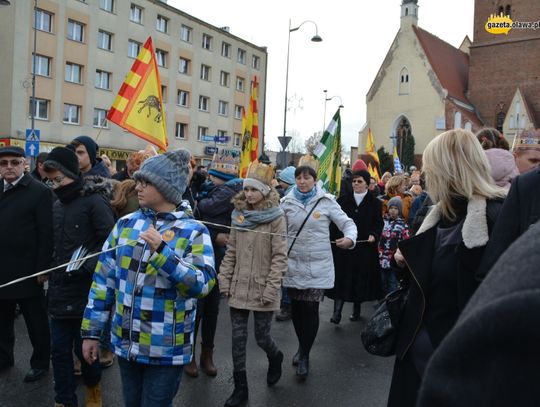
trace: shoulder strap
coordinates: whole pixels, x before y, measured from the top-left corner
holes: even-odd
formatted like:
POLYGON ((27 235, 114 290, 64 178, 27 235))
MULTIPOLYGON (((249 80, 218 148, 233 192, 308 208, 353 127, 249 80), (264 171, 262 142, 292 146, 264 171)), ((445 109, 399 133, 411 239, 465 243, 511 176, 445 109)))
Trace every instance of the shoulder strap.
POLYGON ((295 243, 297 239, 305 224, 309 218, 315 208, 318 204, 324 197, 320 197, 315 204, 311 209, 305 218, 300 227, 291 245, 288 250, 287 255, 289 255, 291 250, 295 243))

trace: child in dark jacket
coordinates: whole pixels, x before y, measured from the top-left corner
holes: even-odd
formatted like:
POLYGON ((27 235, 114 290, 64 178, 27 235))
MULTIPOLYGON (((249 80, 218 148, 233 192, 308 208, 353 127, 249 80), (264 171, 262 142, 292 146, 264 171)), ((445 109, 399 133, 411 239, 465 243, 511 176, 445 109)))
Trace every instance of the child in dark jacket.
POLYGON ((386 294, 396 289, 398 285, 398 280, 395 273, 391 265, 392 259, 398 247, 399 242, 409 238, 409 229, 407 224, 402 217, 402 203, 401 198, 396 196, 392 198, 388 201, 388 213, 384 218, 384 226, 379 243, 379 258, 381 269, 381 279, 383 291, 386 294))

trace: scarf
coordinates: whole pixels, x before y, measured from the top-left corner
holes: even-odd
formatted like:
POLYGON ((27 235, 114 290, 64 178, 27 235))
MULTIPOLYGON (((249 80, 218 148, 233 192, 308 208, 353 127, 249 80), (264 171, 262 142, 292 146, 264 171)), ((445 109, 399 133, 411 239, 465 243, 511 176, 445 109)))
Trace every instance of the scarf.
POLYGON ((284 214, 283 210, 278 206, 262 210, 240 210, 234 209, 231 216, 232 224, 234 226, 249 229, 255 229, 258 225, 263 224, 269 223, 278 218, 284 214))
POLYGON ((81 196, 81 192, 83 189, 83 185, 84 183, 82 178, 78 178, 74 182, 64 186, 61 186, 53 190, 55 194, 63 205, 67 204, 81 196))
POLYGON ((293 191, 295 198, 299 201, 305 206, 306 206, 309 201, 317 194, 317 189, 315 185, 310 191, 304 193, 300 191, 299 191, 297 186, 295 186, 292 191, 293 191))

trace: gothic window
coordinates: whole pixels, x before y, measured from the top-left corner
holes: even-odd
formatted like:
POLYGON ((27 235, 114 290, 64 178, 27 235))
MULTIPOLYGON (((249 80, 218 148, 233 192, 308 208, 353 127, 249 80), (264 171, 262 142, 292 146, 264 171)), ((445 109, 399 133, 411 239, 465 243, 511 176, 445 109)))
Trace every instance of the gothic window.
POLYGON ((472 124, 470 122, 466 122, 465 126, 464 127, 465 130, 472 131, 472 124))
POLYGON ((462 116, 461 112, 457 111, 454 115, 454 129, 462 128, 462 116))
POLYGON ((503 126, 505 119, 505 114, 503 111, 499 111, 496 116, 496 123, 495 128, 501 132, 502 134, 503 130, 503 126))
POLYGON ((399 93, 400 95, 405 94, 409 94, 410 89, 409 82, 409 73, 407 69, 408 68, 403 68, 400 73, 399 78, 399 93))
POLYGON ((405 16, 408 16, 408 13, 409 9, 407 8, 405 8, 405 16))
POLYGON ((498 10, 498 15, 503 14, 504 14, 504 7, 502 6, 500 6, 498 10))
POLYGON ((511 5, 507 5, 505 11, 505 15, 510 16, 511 16, 511 5))
POLYGON ((395 139, 398 154, 401 158, 404 147, 412 133, 411 132, 411 126, 409 121, 404 117, 399 121, 399 123, 396 130, 395 139))

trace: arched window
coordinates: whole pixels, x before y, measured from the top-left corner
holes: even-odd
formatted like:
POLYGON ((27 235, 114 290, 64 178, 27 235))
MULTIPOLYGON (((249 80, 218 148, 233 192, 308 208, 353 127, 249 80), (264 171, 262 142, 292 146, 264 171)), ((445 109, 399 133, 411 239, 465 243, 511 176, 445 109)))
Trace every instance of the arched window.
MULTIPOLYGON (((497 113, 496 118, 495 128, 501 132, 503 131, 503 126, 505 118, 505 114, 502 110, 497 113)), ((516 123, 516 128, 518 124, 519 123, 516 123)))
POLYGON ((402 69, 399 76, 399 94, 409 94, 410 89, 409 84, 409 74, 407 68, 402 68, 402 69))
POLYGON ((511 5, 507 5, 505 11, 505 15, 510 16, 511 16, 511 5))
POLYGON ((407 8, 405 8, 405 16, 408 16, 409 9, 407 8))
POLYGON ((464 129, 470 131, 472 131, 472 125, 471 123, 467 121, 465 124, 464 129))
POLYGON ((403 117, 399 120, 396 129, 394 139, 397 150, 399 157, 403 157, 402 154, 405 148, 406 144, 410 142, 410 137, 412 134, 411 125, 407 118, 403 117))
POLYGON ((502 6, 500 6, 498 11, 498 15, 504 14, 504 7, 502 6))
POLYGON ((454 115, 454 129, 462 128, 462 116, 461 112, 457 111, 454 115))

